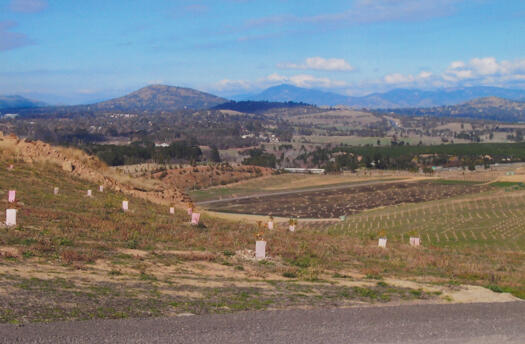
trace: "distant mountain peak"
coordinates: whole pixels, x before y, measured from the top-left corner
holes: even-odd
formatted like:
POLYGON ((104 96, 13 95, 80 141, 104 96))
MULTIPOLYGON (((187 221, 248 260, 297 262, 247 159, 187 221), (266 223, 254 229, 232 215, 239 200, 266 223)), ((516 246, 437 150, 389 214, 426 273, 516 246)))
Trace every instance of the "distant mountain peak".
POLYGON ((202 109, 209 108, 228 101, 227 100, 208 93, 203 92, 189 88, 157 84, 153 84, 142 88, 122 97, 112 99, 94 104, 92 106, 99 109, 103 109, 125 111, 155 112, 162 111, 170 111, 188 108, 189 109, 202 109))
POLYGON ((22 96, 16 95, 8 95, 4 96, 0 95, 0 109, 5 109, 28 108, 32 108, 44 106, 46 105, 46 103, 26 98, 22 96))

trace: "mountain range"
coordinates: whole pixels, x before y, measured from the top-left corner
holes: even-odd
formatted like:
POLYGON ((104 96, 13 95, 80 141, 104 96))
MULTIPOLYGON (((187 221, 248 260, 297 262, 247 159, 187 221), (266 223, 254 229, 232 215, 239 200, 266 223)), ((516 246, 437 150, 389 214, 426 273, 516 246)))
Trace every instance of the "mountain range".
POLYGON ((37 101, 20 96, 16 95, 8 96, 0 96, 0 109, 17 108, 30 108, 46 106, 46 103, 39 101, 37 101))
MULTIPOLYGON (((511 89, 492 87, 473 87, 431 90, 403 89, 396 89, 383 93, 375 93, 360 97, 347 96, 335 93, 283 84, 278 86, 271 87, 257 94, 234 97, 238 100, 249 100, 253 102, 287 102, 334 106, 340 105, 358 108, 381 109, 392 109, 429 108, 461 104, 475 99, 487 97, 497 97, 517 101, 525 101, 525 90, 511 89)), ((0 96, 0 109, 4 112, 20 109, 25 109, 21 113, 32 114, 63 113, 102 112, 166 112, 184 109, 209 109, 230 101, 227 99, 193 89, 163 85, 150 85, 124 96, 87 105, 61 106, 46 106, 41 102, 34 101, 18 96, 0 96)))
POLYGON ((372 108, 370 109, 387 108, 432 107, 439 106, 460 104, 475 99, 485 97, 498 97, 513 100, 525 100, 525 90, 510 89, 494 87, 483 87, 485 86, 431 90, 405 89, 396 89, 383 93, 373 93, 362 97, 347 96, 336 93, 298 87, 291 85, 284 84, 277 86, 271 87, 257 94, 239 96, 234 98, 238 100, 249 100, 283 102, 287 101, 302 102, 310 104, 334 106, 339 105, 362 108, 372 108))

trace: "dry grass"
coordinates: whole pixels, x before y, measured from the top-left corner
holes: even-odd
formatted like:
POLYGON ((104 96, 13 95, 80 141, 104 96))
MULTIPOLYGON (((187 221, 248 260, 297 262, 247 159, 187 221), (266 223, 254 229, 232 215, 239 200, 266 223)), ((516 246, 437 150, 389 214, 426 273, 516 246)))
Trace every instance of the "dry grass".
MULTIPOLYGON (((8 247, 18 253, 0 256, 0 288, 13 291, 16 299, 0 294, 0 300, 9 300, 13 314, 0 314, 0 322, 24 319, 84 319, 90 316, 103 317, 168 315, 170 311, 215 312, 308 304, 323 305, 332 304, 345 305, 353 300, 386 301, 411 294, 404 289, 389 296, 387 290, 374 287, 368 291, 349 289, 329 276, 356 274, 373 278, 397 277, 419 279, 446 284, 450 282, 497 286, 522 297, 525 283, 523 251, 516 248, 492 251, 483 246, 452 246, 429 244, 420 249, 410 248, 395 236, 389 237, 389 249, 377 249, 376 237, 366 230, 355 232, 344 227, 318 223, 304 224, 300 222, 296 234, 281 228, 264 233, 270 259, 259 264, 252 257, 258 228, 253 224, 227 221, 204 215, 201 226, 190 226, 187 214, 178 210, 171 216, 168 207, 110 190, 98 194, 96 185, 66 173, 59 167, 48 164, 16 162, 14 171, 6 168, 12 160, 0 161, 0 195, 16 188, 19 227, 0 229, 0 247, 8 247), (86 305, 84 309, 72 308, 59 302, 66 297, 86 305), (125 213, 119 209, 124 198, 130 200, 130 211, 125 213), (94 189, 93 198, 84 196, 87 189, 94 189), (251 281, 275 286, 268 290, 251 281), (53 195, 53 186, 60 187, 60 195, 53 195), (50 309, 63 309, 63 313, 57 314, 50 309), (25 295, 29 301, 21 301, 20 295, 25 295), (109 308, 98 309, 100 303, 109 308), (308 297, 296 297, 299 292, 308 297)), ((406 208, 394 207, 382 211, 399 212, 406 208)), ((4 210, 8 205, 5 200, 0 202, 4 210)))

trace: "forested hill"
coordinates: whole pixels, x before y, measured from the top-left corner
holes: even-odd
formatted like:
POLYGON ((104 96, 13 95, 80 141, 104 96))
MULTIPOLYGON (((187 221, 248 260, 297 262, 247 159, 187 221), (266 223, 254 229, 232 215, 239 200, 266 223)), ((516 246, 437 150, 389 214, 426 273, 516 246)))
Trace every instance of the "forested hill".
POLYGON ((471 118, 476 119, 492 120, 506 122, 521 122, 525 121, 525 102, 511 100, 495 97, 481 98, 458 105, 427 108, 418 108, 394 109, 384 110, 387 112, 393 112, 401 115, 420 116, 451 117, 471 118))
POLYGON ((297 109, 301 108, 308 109, 313 109, 317 108, 316 106, 300 102, 281 102, 259 101, 231 101, 226 103, 221 104, 214 107, 211 109, 218 110, 231 110, 244 113, 253 113, 258 114, 267 112, 272 110, 279 109, 297 109))

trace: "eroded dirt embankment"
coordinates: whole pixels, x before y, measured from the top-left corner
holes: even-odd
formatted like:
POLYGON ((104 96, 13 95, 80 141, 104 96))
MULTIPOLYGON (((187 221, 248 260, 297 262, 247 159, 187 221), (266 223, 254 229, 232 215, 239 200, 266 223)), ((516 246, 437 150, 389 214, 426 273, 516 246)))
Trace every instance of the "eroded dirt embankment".
POLYGON ((174 187, 168 187, 160 181, 138 178, 131 178, 109 168, 96 158, 78 150, 68 148, 52 146, 44 142, 21 139, 13 135, 5 136, 0 131, 0 149, 5 158, 9 161, 22 161, 27 163, 46 162, 61 166, 63 170, 81 179, 102 185, 113 190, 161 204, 181 206, 191 199, 184 192, 174 187))

